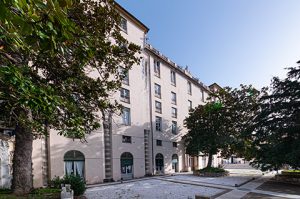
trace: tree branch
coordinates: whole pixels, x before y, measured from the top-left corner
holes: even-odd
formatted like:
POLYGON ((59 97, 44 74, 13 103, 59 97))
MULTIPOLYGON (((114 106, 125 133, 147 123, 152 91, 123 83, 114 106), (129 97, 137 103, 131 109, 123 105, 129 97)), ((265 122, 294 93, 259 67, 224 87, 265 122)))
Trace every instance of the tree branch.
POLYGON ((4 52, 1 52, 0 50, 0 54, 4 55, 6 58, 15 64, 18 62, 16 59, 15 59, 10 55, 4 52))

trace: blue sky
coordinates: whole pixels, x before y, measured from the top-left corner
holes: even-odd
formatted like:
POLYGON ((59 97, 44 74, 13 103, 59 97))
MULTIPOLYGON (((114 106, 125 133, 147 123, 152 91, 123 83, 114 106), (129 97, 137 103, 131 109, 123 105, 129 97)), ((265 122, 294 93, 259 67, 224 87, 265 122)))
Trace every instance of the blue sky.
POLYGON ((285 77, 286 72, 283 68, 288 67, 296 66, 296 62, 300 59, 300 0, 184 0, 116 0, 120 4, 150 28, 148 35, 149 41, 152 45, 176 63, 183 66, 188 66, 193 75, 199 77, 201 81, 208 85, 214 82, 218 83, 222 86, 227 86, 236 87, 240 84, 251 84, 258 88, 269 85, 270 81, 273 76, 285 77))

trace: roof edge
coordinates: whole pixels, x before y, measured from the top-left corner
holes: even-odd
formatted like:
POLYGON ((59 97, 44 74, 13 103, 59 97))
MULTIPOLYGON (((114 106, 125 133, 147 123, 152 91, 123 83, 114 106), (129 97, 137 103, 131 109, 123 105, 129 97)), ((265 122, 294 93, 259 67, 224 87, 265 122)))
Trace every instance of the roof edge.
POLYGON ((150 29, 143 23, 128 11, 118 3, 115 1, 114 0, 114 5, 116 9, 124 14, 137 24, 139 27, 143 29, 145 33, 149 33, 148 32, 150 29))

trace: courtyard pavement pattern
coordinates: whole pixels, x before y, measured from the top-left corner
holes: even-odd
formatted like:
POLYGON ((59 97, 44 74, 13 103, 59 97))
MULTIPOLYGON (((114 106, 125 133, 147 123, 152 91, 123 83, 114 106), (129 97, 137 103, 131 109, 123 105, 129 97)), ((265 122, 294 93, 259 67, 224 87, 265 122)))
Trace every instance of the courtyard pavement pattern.
POLYGON ((93 185, 89 187, 84 195, 89 199, 150 199, 154 198, 161 199, 194 199, 196 195, 199 196, 204 196, 219 199, 268 199, 277 199, 300 198, 300 186, 295 186, 287 184, 279 184, 270 180, 274 175, 274 173, 269 173, 264 175, 259 171, 251 168, 244 167, 240 168, 225 168, 230 171, 230 176, 217 178, 201 177, 194 176, 190 173, 182 173, 170 176, 166 176, 152 177, 132 180, 121 183, 120 182, 105 184, 93 185))

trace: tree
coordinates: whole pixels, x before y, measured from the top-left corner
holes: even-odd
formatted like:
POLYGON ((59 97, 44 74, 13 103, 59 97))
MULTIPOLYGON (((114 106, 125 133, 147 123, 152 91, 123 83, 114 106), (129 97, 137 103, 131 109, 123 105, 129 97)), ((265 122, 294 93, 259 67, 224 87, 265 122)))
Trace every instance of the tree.
POLYGON ((12 187, 15 194, 19 195, 29 193, 32 188, 32 145, 33 139, 42 135, 48 137, 48 128, 55 129, 62 135, 75 138, 84 139, 85 135, 100 127, 100 121, 99 112, 118 110, 121 106, 109 99, 110 94, 120 87, 124 75, 134 63, 140 62, 137 54, 140 48, 124 39, 121 35, 119 27, 120 17, 114 7, 114 2, 110 0, 93 1, 89 0, 24 0, 2 0, 0 4, 0 113, 0 120, 4 121, 6 126, 15 127, 15 150, 13 160, 13 174, 12 187), (119 66, 123 68, 120 73, 119 66))
POLYGON ((222 157, 227 157, 233 154, 246 155, 249 151, 250 146, 249 133, 251 136, 253 119, 257 110, 257 103, 260 92, 255 89, 251 86, 240 85, 242 86, 238 89, 234 89, 227 87, 211 94, 208 100, 211 101, 204 105, 200 105, 191 111, 190 111, 189 116, 185 120, 185 125, 189 131, 183 138, 186 144, 186 152, 191 155, 199 155, 200 152, 209 157, 207 167, 211 167, 213 153, 214 154, 221 152, 222 157))
POLYGON ((252 159, 251 148, 252 138, 252 134, 254 130, 254 120, 256 116, 259 111, 259 100, 261 96, 264 92, 264 90, 260 91, 255 88, 251 85, 243 85, 241 84, 239 88, 232 89, 227 87, 226 90, 227 95, 221 94, 219 98, 227 109, 229 113, 226 115, 228 115, 226 123, 227 125, 227 129, 231 137, 231 142, 228 148, 227 148, 222 151, 223 155, 228 156, 232 154, 238 155, 239 157, 243 157, 248 160, 252 159))
POLYGON ((188 129, 188 133, 183 137, 186 145, 186 153, 192 155, 199 155, 200 152, 209 157, 207 167, 211 167, 212 163, 212 156, 217 153, 221 150, 227 147, 228 140, 229 136, 226 130, 223 125, 224 124, 225 116, 223 113, 224 108, 221 103, 215 102, 210 102, 205 105, 200 105, 194 109, 190 111, 189 116, 185 120, 185 125, 188 129))
POLYGON ((294 168, 300 168, 300 66, 288 69, 287 77, 281 80, 277 77, 273 78, 269 92, 260 98, 260 111, 256 118, 254 123, 255 131, 253 135, 253 152, 252 154, 254 159, 253 164, 263 170, 272 169, 279 169, 286 164, 294 168))

